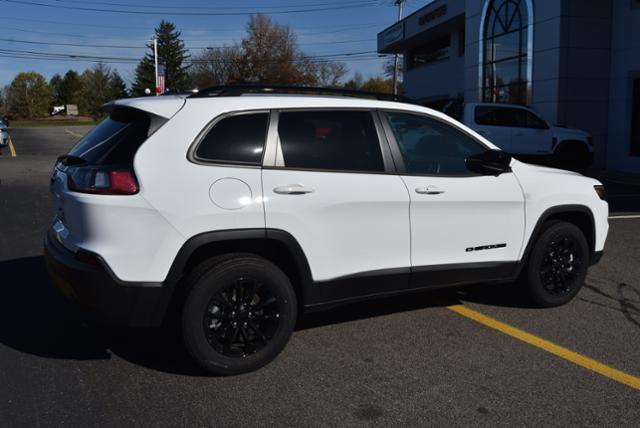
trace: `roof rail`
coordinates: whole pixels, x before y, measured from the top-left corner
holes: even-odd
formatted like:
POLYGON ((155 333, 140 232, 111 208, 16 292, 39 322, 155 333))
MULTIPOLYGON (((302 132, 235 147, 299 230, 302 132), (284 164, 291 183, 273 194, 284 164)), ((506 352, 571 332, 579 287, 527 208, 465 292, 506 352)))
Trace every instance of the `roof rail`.
POLYGON ((245 94, 298 94, 321 95, 336 95, 367 98, 373 98, 378 100, 404 102, 407 103, 416 103, 416 101, 406 97, 399 95, 342 88, 299 86, 256 84, 240 84, 236 85, 216 86, 203 89, 189 96, 189 98, 223 97, 226 96, 239 96, 245 94))

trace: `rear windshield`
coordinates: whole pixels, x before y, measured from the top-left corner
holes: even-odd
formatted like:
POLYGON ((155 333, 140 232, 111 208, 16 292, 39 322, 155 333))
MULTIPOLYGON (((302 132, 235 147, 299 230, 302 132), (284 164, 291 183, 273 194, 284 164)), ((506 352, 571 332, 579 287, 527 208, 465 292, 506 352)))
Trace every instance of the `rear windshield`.
POLYGON ((141 145, 149 136, 152 119, 149 115, 138 110, 121 108, 112 111, 109 116, 88 133, 70 150, 69 155, 82 158, 90 164, 98 165, 115 164, 132 164, 135 153, 141 145))

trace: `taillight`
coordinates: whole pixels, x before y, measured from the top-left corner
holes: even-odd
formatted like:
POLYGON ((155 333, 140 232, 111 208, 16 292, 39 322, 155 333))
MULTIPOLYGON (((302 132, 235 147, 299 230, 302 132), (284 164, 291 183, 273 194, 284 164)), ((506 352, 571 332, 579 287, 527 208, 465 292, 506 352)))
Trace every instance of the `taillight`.
POLYGON ((606 193, 603 185, 593 185, 594 189, 599 198, 606 201, 606 193))
POLYGON ((78 167, 67 170, 67 185, 70 191, 85 193, 111 195, 129 195, 136 194, 139 190, 137 181, 133 172, 129 169, 94 167, 78 167))

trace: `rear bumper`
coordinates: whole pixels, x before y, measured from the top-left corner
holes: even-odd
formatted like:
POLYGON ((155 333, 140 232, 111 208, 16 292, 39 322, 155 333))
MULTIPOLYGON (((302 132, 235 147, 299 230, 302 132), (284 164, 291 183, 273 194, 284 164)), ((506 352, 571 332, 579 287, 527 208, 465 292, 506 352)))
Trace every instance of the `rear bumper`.
POLYGON ((167 308, 170 295, 168 288, 156 283, 133 283, 119 281, 101 259, 98 266, 91 265, 78 261, 71 252, 57 242, 51 229, 45 237, 44 248, 44 254, 49 275, 55 287, 66 297, 88 311, 102 321, 112 324, 135 327, 156 327, 162 323, 167 308))

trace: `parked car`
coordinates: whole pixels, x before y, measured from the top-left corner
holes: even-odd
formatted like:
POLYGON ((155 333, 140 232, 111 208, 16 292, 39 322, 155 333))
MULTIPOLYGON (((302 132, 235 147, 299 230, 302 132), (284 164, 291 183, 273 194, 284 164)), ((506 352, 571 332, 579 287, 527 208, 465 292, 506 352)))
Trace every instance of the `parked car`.
POLYGON ((601 182, 576 173, 520 163, 470 128, 435 110, 355 91, 332 90, 336 97, 320 91, 273 87, 216 87, 187 96, 176 95, 118 100, 105 105, 110 115, 56 163, 51 181, 55 219, 45 239, 45 254, 50 277, 62 293, 112 322, 140 327, 157 326, 177 312, 186 347, 195 360, 210 373, 229 375, 257 369, 274 359, 286 344, 300 315, 354 301, 461 284, 518 282, 538 307, 567 304, 582 287, 589 266, 600 260, 608 230, 608 207, 601 182))
POLYGON ((519 105, 484 103, 464 103, 462 106, 451 104, 444 111, 482 135, 500 148, 521 160, 545 163, 570 169, 576 171, 583 172, 591 165, 593 157, 593 140, 590 134, 581 130, 551 125, 532 109, 519 105))
POLYGON ((4 120, 0 119, 0 147, 4 147, 8 146, 10 140, 10 136, 8 130, 8 125, 4 120))

